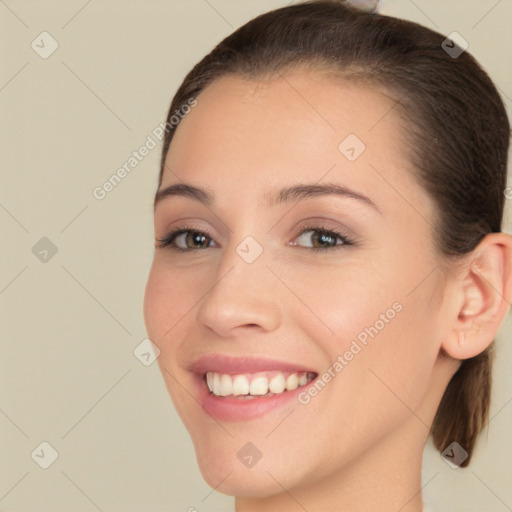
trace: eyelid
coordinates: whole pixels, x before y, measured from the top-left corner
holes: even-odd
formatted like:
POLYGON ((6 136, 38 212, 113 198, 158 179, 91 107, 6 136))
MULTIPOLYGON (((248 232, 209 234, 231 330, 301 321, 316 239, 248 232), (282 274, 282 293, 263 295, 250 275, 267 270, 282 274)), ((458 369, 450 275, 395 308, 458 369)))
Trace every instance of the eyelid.
POLYGON ((179 231, 189 231, 202 233, 207 235, 212 238, 217 236, 211 228, 206 227, 202 224, 193 220, 181 219, 176 221, 171 224, 172 227, 167 227, 163 230, 164 236, 168 236, 169 234, 178 232, 179 231))
POLYGON ((353 246, 357 246, 359 243, 355 237, 339 227, 330 227, 326 224, 321 222, 313 222, 303 226, 294 238, 294 240, 306 233, 311 231, 316 232, 321 232, 334 235, 335 238, 339 239, 344 243, 324 248, 308 247, 299 246, 296 242, 289 244, 304 249, 322 251, 335 250, 342 247, 353 246))
POLYGON ((156 238, 155 241, 158 242, 157 248, 164 248, 169 247, 179 252, 190 252, 202 249, 183 249, 172 245, 175 239, 182 234, 189 232, 203 234, 208 238, 215 242, 215 236, 210 229, 198 225, 193 222, 185 222, 184 224, 166 231, 162 238, 156 238), (170 241, 171 237, 173 241, 170 241))

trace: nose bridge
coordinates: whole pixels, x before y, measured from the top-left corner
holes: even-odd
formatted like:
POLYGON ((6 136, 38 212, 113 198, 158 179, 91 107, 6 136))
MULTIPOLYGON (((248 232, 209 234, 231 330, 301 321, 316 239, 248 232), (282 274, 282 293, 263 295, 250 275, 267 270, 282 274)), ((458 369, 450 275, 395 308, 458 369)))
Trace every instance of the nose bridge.
POLYGON ((258 275, 261 280, 269 272, 265 265, 268 261, 268 230, 259 210, 247 206, 257 202, 253 199, 247 199, 237 204, 231 216, 235 221, 230 223, 230 232, 226 243, 222 251, 222 258, 218 270, 218 279, 229 271, 231 281, 235 279, 235 275, 248 278, 258 275), (236 211, 244 213, 235 215, 236 211))
POLYGON ((246 325, 257 325, 266 330, 272 330, 278 327, 281 315, 278 297, 275 292, 276 288, 272 281, 276 279, 267 267, 269 256, 262 243, 257 240, 255 236, 249 235, 237 240, 232 231, 232 237, 229 242, 222 250, 222 255, 215 278, 201 304, 198 313, 198 320, 223 336, 228 336, 232 329, 246 325))

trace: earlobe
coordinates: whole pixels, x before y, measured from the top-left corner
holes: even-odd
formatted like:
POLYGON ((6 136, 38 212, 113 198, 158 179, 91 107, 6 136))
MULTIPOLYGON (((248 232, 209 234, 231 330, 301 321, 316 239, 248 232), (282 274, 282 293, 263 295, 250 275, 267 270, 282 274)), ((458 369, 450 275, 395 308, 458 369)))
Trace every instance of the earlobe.
POLYGON ((491 233, 485 237, 473 251, 464 257, 457 269, 460 276, 458 280, 457 289, 460 298, 459 302, 460 306, 450 334, 441 346, 447 354, 456 359, 465 359, 477 356, 491 344, 505 315, 509 311, 512 291, 512 236, 505 233, 491 233))

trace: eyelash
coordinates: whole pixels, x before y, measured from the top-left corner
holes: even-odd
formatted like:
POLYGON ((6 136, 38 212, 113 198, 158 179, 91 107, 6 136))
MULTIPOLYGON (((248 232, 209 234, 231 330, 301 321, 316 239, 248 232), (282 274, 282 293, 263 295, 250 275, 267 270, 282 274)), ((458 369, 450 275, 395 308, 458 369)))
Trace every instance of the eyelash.
MULTIPOLYGON (((304 227, 296 237, 297 238, 310 231, 315 231, 324 235, 332 236, 334 238, 339 238, 343 243, 332 246, 323 248, 313 247, 300 247, 317 252, 322 252, 339 249, 343 247, 357 245, 355 240, 351 237, 345 234, 332 230, 325 229, 324 227, 316 225, 309 225, 304 227)), ((183 227, 170 232, 160 239, 156 239, 158 249, 167 247, 175 251, 185 253, 207 249, 208 247, 202 249, 198 248, 183 249, 172 244, 179 235, 186 233, 192 233, 202 235, 204 235, 211 240, 213 240, 213 235, 207 231, 209 230, 200 230, 190 227, 183 227)))

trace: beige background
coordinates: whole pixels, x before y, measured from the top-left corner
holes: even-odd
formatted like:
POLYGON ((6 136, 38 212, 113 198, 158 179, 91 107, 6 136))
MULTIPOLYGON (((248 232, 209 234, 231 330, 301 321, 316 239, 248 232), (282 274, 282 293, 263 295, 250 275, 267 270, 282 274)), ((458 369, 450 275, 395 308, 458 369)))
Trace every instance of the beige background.
MULTIPOLYGON (((145 337, 142 309, 143 290, 152 255, 152 197, 155 190, 160 146, 154 150, 101 202, 91 192, 120 167, 164 118, 172 96, 187 71, 224 36, 257 14, 290 2, 274 0, 107 1, 93 0, 44 1, 7 0, 0 2, 0 17, 3 38, 0 83, 2 166, 0 197, 0 222, 3 243, 0 276, 2 327, 0 366, 0 511, 185 511, 194 506, 199 512, 228 510, 233 499, 212 491, 201 479, 190 440, 173 409, 156 364, 145 367, 132 352, 145 337), (44 60, 30 47, 33 40, 45 30, 60 44, 53 55, 44 60), (47 469, 42 469, 30 455, 45 440, 58 452, 58 459, 47 469), (45 263, 39 260, 31 249, 43 236, 51 240, 58 252, 45 263)), ((509 317, 500 331, 495 376, 495 391, 488 437, 483 438, 471 468, 452 470, 431 447, 426 450, 424 469, 425 499, 443 511, 505 512, 512 509, 511 471, 512 391, 512 322, 509 317)), ((510 116, 512 91, 511 1, 387 0, 381 10, 385 13, 417 21, 446 34, 457 31, 469 42, 469 49, 486 67, 502 91, 510 116)))

